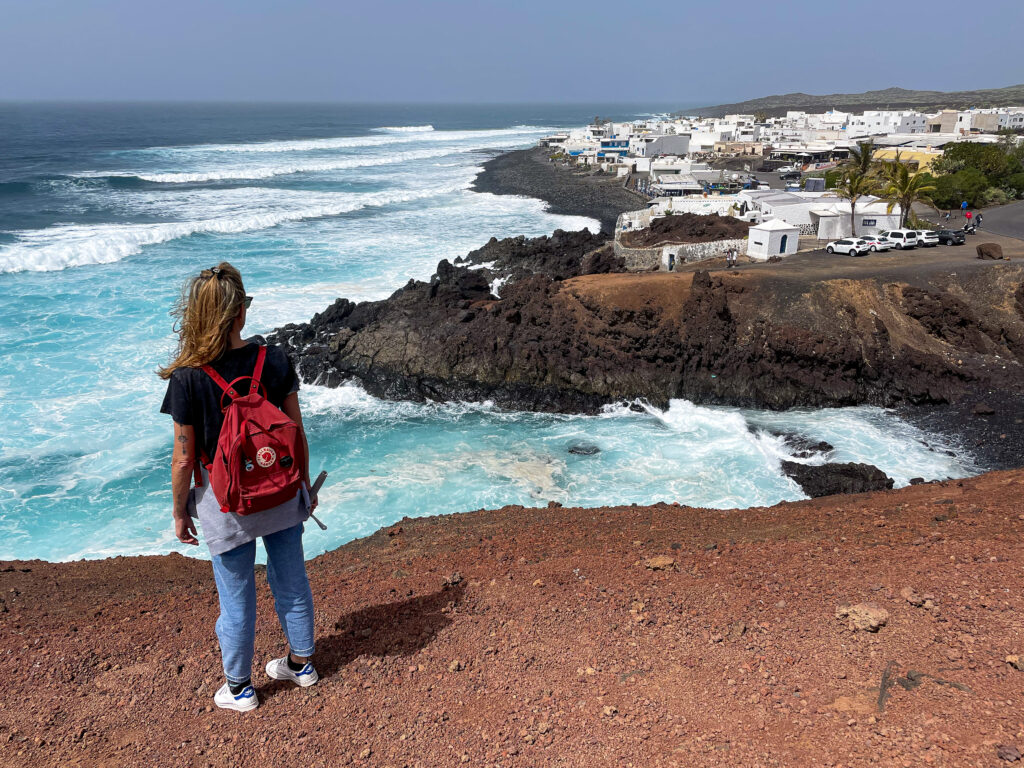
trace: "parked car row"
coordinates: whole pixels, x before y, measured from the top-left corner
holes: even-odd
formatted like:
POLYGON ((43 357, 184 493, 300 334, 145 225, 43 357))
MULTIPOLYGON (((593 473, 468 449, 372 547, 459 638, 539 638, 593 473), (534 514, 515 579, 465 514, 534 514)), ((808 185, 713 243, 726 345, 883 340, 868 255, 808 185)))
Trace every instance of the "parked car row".
POLYGON ((840 239, 829 243, 825 248, 828 253, 839 253, 857 256, 874 252, 884 252, 894 249, 900 250, 918 247, 934 247, 940 244, 949 245, 962 245, 965 241, 964 230, 922 230, 896 229, 883 231, 875 235, 866 235, 861 237, 840 239))

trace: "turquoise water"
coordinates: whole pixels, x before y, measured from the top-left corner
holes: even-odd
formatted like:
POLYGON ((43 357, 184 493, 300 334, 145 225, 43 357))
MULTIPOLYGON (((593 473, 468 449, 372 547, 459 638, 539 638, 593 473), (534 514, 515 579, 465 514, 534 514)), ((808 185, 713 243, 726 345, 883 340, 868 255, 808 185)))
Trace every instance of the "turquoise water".
MULTIPOLYGON (((164 385, 153 373, 171 349, 169 308, 183 280, 198 269, 226 259, 241 268, 254 299, 248 330, 255 333, 307 318, 337 297, 382 299, 411 278, 427 278, 439 259, 460 256, 493 236, 538 235, 597 223, 548 213, 540 201, 475 193, 468 187, 489 151, 530 145, 551 128, 581 124, 596 114, 629 118, 628 108, 455 107, 7 107, 0 107, 0 424, 0 559, 37 557, 55 560, 174 551, 205 555, 177 543, 171 534, 169 485, 170 421, 157 413, 164 385)), ((913 477, 963 476, 976 468, 928 446, 939 444, 881 410, 868 408, 776 414, 674 404, 666 411, 615 408, 594 418, 505 412, 484 404, 425 405, 377 401, 353 385, 334 390, 306 386, 302 392, 315 468, 331 472, 320 506, 329 531, 310 530, 306 545, 310 557, 403 517, 455 512, 514 503, 592 505, 666 500, 721 508, 775 503, 803 495, 777 468, 787 449, 766 430, 792 429, 835 444, 838 460, 871 461, 903 484, 913 477), (567 451, 577 441, 597 445, 601 453, 583 457, 567 451)))

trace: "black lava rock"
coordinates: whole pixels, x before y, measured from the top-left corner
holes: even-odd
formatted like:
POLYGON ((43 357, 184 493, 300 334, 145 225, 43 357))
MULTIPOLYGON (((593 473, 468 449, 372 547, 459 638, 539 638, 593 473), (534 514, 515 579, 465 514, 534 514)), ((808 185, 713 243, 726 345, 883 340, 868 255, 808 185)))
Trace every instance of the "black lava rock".
POLYGON ((796 481, 807 494, 813 498, 837 494, 854 493, 891 489, 895 482, 875 466, 859 463, 838 463, 819 465, 809 465, 792 462, 782 462, 782 471, 796 481))

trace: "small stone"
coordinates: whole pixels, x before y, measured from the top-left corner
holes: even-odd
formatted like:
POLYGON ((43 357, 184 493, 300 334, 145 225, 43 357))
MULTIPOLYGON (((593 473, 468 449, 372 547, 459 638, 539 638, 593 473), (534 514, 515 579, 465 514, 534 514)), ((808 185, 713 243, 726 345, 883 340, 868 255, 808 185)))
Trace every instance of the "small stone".
POLYGON ((742 621, 738 621, 729 626, 729 636, 731 640, 739 640, 746 633, 746 624, 742 621))
POLYGON ((913 606, 920 607, 924 605, 925 601, 913 588, 907 586, 900 590, 900 596, 913 606))
POLYGON ((545 583, 540 579, 536 579, 532 584, 533 587, 544 587, 545 583))
POLYGON ((603 716, 608 717, 612 717, 617 713, 617 709, 613 706, 605 706, 603 709, 603 716))
POLYGON ((1001 759, 1008 762, 1015 762, 1021 760, 1021 752, 1015 745, 997 745, 997 756, 1001 759))
POLYGON ((1005 662, 1014 668, 1020 671, 1024 671, 1024 662, 1019 655, 1015 654, 1006 656, 1005 662))
POLYGON ((996 412, 992 407, 984 403, 977 403, 974 407, 972 413, 977 416, 985 416, 992 415, 996 412))
POLYGON ((462 670, 463 666, 461 662, 457 660, 452 660, 449 665, 448 668, 450 672, 457 672, 462 670))
POLYGON ((369 758, 372 754, 372 750, 369 748, 365 748, 359 753, 359 758, 365 760, 369 758))
POLYGON ((861 603, 856 605, 842 604, 836 608, 835 617, 841 619, 846 618, 851 631, 861 631, 876 632, 887 623, 889 616, 888 611, 874 603, 861 603))
POLYGON ((538 733, 542 734, 546 734, 551 728, 550 724, 546 722, 543 722, 538 725, 538 733))
POLYGON ((670 569, 674 564, 674 559, 668 556, 662 555, 646 559, 645 564, 646 568, 657 571, 670 569))

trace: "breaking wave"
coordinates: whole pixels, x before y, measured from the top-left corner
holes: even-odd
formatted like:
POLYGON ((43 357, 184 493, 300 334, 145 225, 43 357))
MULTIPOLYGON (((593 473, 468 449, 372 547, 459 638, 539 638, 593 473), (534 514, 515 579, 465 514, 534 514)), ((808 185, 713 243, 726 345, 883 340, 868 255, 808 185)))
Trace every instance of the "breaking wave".
POLYGON ((375 132, 398 133, 413 133, 432 132, 435 130, 433 125, 428 124, 417 126, 385 126, 372 129, 375 132))
POLYGON ((402 143, 417 142, 469 141, 514 136, 531 137, 539 132, 552 129, 529 126, 515 126, 507 129, 467 130, 457 131, 399 132, 381 135, 323 138, 228 144, 205 144, 176 147, 156 147, 140 150, 132 150, 117 154, 152 153, 168 153, 172 154, 187 153, 262 153, 299 152, 380 146, 402 143))
POLYGON ((132 224, 64 225, 17 233, 18 242, 0 249, 0 273, 28 271, 57 271, 72 267, 116 262, 138 253, 145 247, 199 234, 230 234, 271 228, 289 222, 336 216, 366 208, 398 204, 451 193, 467 188, 466 182, 412 191, 393 192, 321 194, 310 193, 308 205, 186 221, 132 224))

